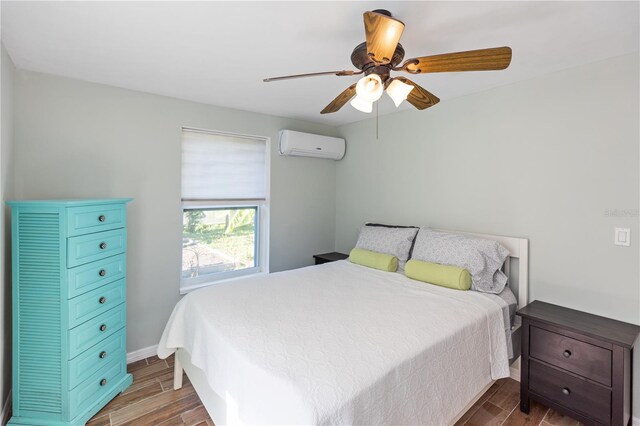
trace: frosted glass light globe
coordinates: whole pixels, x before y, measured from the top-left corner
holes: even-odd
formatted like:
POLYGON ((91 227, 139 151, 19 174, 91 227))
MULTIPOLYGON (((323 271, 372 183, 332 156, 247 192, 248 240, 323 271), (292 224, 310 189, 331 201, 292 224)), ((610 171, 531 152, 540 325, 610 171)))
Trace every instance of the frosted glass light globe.
POLYGON ((404 83, 398 79, 394 79, 389 85, 386 90, 386 93, 390 96, 394 103, 397 108, 403 101, 407 99, 408 94, 413 90, 414 86, 404 83))
POLYGON ((356 92, 359 97, 364 101, 371 102, 375 102, 381 97, 384 90, 384 87, 380 77, 376 74, 369 74, 359 80, 356 86, 356 92))
POLYGON ((372 102, 370 102, 363 100, 358 94, 350 103, 354 108, 360 111, 367 113, 371 113, 372 111, 372 102))

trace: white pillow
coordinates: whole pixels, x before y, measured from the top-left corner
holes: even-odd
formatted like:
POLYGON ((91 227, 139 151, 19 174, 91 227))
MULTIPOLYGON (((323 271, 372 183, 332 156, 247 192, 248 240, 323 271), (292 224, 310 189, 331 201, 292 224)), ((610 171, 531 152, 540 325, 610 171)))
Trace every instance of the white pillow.
POLYGON ((355 247, 381 253, 392 255, 398 258, 398 271, 403 271, 405 263, 408 259, 413 242, 419 228, 401 228, 381 226, 368 226, 366 225, 361 228, 359 237, 355 247))
POLYGON ((412 255, 412 259, 460 267, 469 270, 472 277, 472 289, 477 291, 500 294, 506 285, 508 277, 501 270, 502 266, 509 255, 509 251, 496 241, 457 234, 440 232, 425 228, 421 228, 416 239, 412 255))

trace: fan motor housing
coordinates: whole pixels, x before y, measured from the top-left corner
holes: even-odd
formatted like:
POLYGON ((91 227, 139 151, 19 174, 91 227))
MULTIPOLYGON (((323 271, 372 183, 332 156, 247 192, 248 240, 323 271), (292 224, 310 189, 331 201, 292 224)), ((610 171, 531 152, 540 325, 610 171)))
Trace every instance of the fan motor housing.
POLYGON ((384 67, 389 69, 395 67, 404 59, 405 52, 403 47, 399 42, 389 64, 378 64, 369 57, 367 50, 366 42, 364 42, 356 46, 351 55, 351 62, 356 68, 364 71, 368 74, 368 70, 373 67, 384 67))

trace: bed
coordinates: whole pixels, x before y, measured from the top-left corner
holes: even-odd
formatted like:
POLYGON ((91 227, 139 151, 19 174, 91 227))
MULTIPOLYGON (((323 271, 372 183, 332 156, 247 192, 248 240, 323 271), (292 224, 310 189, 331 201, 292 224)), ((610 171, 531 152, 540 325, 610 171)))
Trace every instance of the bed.
MULTIPOLYGON (((189 294, 176 305, 160 342, 157 354, 162 358, 176 353, 174 388, 181 388, 183 368, 216 425, 229 424, 453 424, 497 379, 510 376, 508 340, 512 325, 505 317, 508 304, 474 291, 461 292, 412 280, 399 273, 384 272, 343 261, 339 261, 207 287, 189 294)), ((528 243, 526 239, 481 235, 500 241, 519 262, 517 295, 520 305, 525 305, 527 294, 527 263, 528 243)), ((511 261, 506 261, 505 270, 509 276, 511 261)))

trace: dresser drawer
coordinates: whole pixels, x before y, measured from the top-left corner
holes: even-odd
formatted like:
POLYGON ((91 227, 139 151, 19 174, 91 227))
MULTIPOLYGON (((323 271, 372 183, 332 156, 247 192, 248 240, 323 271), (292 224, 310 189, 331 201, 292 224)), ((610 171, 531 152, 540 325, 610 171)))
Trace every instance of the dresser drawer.
POLYGON ((531 325, 530 330, 530 356, 546 362, 608 386, 611 386, 611 374, 612 354, 610 350, 555 333, 531 325))
POLYGON ((79 207, 72 207, 67 209, 67 219, 68 235, 73 236, 109 230, 124 227, 126 222, 126 210, 123 204, 108 204, 102 205, 79 207))
POLYGON ((69 390, 74 388, 93 374, 115 359, 126 359, 126 338, 125 329, 123 328, 113 335, 105 339, 68 362, 69 370, 69 390))
POLYGON ((105 285, 95 290, 69 300, 68 319, 69 328, 72 328, 111 309, 125 301, 126 293, 125 280, 123 279, 105 285))
POLYGON ((73 268, 67 270, 68 282, 68 298, 72 298, 100 287, 110 282, 124 278, 125 274, 126 260, 126 255, 122 254, 103 259, 98 261, 73 268))
POLYGON ((125 326, 126 322, 126 305, 124 303, 74 328, 69 331, 69 359, 73 359, 81 353, 107 337, 113 334, 125 326))
POLYGON ((606 425, 611 424, 611 391, 605 388, 576 377, 555 368, 530 360, 529 365, 529 389, 543 397, 558 403, 567 408, 581 413, 606 425))
POLYGON ((122 227, 121 229, 68 238, 67 263, 68 268, 84 264, 102 259, 125 252, 126 248, 126 230, 122 227))
POLYGON ((126 373, 126 362, 124 358, 115 359, 93 374, 69 393, 70 417, 73 418, 84 411, 110 391, 126 373))

